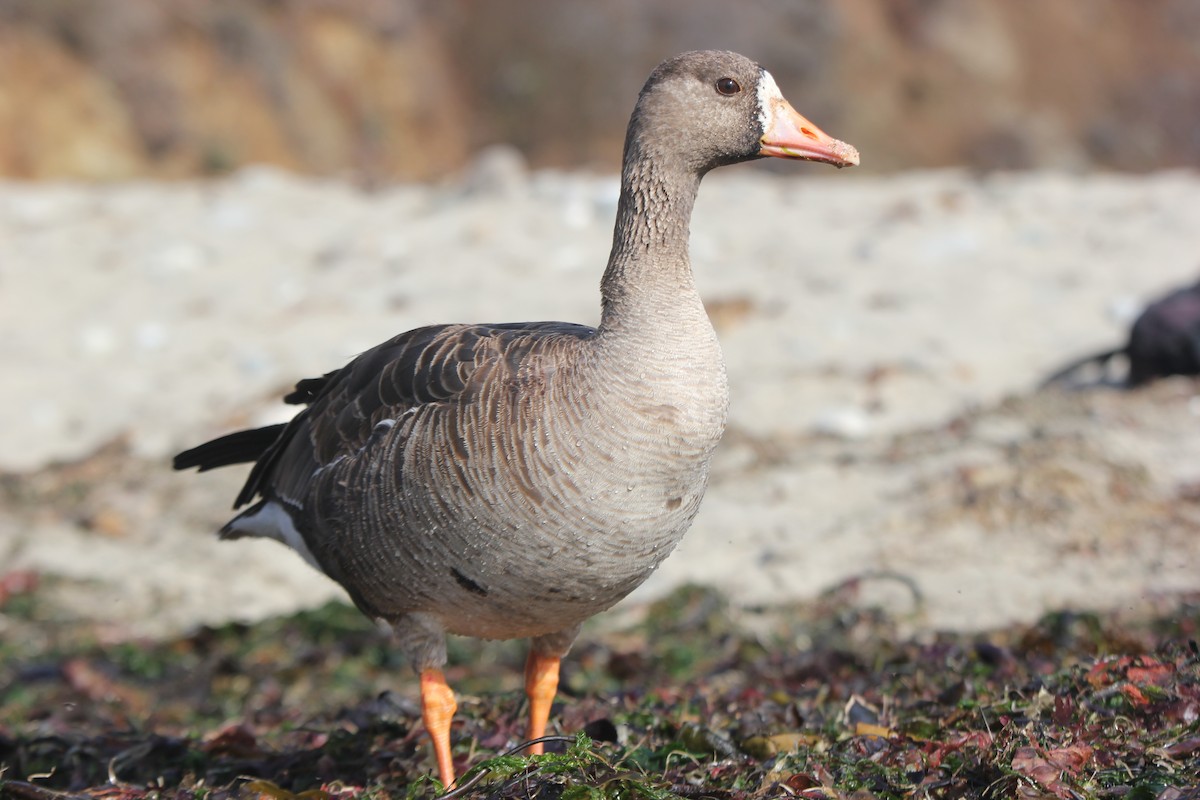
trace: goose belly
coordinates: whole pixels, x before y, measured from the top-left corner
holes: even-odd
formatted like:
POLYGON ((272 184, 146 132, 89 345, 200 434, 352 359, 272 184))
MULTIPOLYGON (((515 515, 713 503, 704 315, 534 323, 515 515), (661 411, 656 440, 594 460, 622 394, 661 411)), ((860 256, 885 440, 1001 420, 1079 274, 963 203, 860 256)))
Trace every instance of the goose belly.
POLYGON ((661 493, 627 488, 589 495, 585 512, 568 513, 546 506, 526 524, 491 530, 474 530, 468 525, 459 538, 461 549, 454 548, 455 567, 447 571, 454 585, 446 581, 438 594, 438 612, 447 629, 460 634, 493 638, 527 637, 566 629, 612 606, 645 581, 681 540, 697 511, 704 491, 701 485, 682 492, 677 503, 650 497, 661 493), (470 557, 457 557, 466 550, 470 557))
POLYGON ((500 434, 467 442, 455 432, 464 422, 431 419, 414 423, 442 427, 435 430, 410 429, 391 459, 376 459, 376 464, 394 461, 391 474, 331 475, 330 480, 340 486, 363 485, 362 515, 332 514, 339 530, 323 538, 340 544, 318 558, 368 612, 387 618, 418 611, 434 615, 450 632, 486 638, 528 637, 566 629, 613 605, 644 581, 670 553, 693 521, 707 484, 709 461, 724 424, 724 407, 685 420, 671 403, 656 403, 640 414, 590 414, 552 429, 536 422, 505 426, 500 434))

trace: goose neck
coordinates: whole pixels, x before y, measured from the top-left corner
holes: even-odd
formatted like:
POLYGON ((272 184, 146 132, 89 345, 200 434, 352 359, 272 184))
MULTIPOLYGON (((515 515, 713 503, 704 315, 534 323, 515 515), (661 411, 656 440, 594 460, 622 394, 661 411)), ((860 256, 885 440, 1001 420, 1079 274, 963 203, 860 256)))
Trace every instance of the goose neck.
POLYGON ((622 316, 648 310, 662 310, 666 306, 689 305, 689 300, 700 301, 694 285, 688 251, 689 224, 701 176, 683 168, 671 169, 665 160, 633 157, 627 154, 609 262, 601 284, 602 304, 601 328, 615 326, 622 316))

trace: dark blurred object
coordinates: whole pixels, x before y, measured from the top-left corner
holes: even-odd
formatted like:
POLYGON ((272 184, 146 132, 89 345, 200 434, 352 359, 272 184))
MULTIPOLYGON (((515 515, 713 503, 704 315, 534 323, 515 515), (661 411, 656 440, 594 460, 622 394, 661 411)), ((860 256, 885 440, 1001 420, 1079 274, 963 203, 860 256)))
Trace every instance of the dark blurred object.
POLYGON ((609 718, 599 718, 589 722, 583 727, 582 732, 595 742, 602 742, 615 743, 619 741, 619 733, 615 724, 609 718))
POLYGON ((782 87, 834 133, 861 146, 868 171, 964 165, 983 170, 1054 167, 1141 170, 1200 165, 1194 115, 1200 104, 1200 3, 1190 0, 847 0, 837 3, 798 3, 793 0, 613 0, 599 4, 590 0, 125 0, 115 4, 64 0, 0 0, 0 176, 27 178, 179 177, 219 173, 250 163, 268 163, 299 171, 346 176, 369 182, 436 178, 461 168, 487 143, 512 143, 534 167, 588 167, 615 171, 632 98, 647 71, 668 54, 717 46, 751 54, 772 71, 782 87))
POLYGON ((1143 385, 1157 378, 1175 375, 1200 375, 1200 283, 1174 291, 1149 305, 1134 322, 1126 345, 1072 361, 1046 379, 1043 385, 1076 386, 1082 385, 1074 379, 1086 367, 1098 367, 1102 372, 1102 379, 1090 383, 1113 384, 1131 388, 1143 385), (1129 362, 1125 378, 1115 381, 1107 377, 1109 362, 1121 355, 1129 362))

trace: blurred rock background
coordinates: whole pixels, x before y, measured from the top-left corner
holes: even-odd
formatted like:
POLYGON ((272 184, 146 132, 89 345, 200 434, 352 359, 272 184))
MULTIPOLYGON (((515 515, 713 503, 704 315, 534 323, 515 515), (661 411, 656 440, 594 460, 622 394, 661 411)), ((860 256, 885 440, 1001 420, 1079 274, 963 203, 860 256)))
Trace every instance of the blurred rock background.
POLYGON ((979 169, 1056 167, 1142 170, 1200 164, 1200 4, 1192 0, 849 0, 838 2, 687 0, 500 0, 119 0, 0 0, 0 177, 112 179, 214 176, 253 162, 369 183, 436 178, 461 167, 488 143, 513 143, 535 167, 616 168, 631 99, 650 68, 667 54, 700 47, 725 47, 751 54, 769 67, 797 106, 826 129, 870 154, 863 169, 881 171, 966 164, 979 169))

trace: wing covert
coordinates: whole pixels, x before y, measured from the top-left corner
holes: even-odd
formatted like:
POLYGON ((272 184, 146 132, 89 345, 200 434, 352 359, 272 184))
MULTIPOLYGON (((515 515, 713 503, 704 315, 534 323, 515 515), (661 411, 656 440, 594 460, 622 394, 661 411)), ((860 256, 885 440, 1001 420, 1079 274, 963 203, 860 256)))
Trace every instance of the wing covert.
POLYGON ((595 333, 591 327, 559 322, 488 325, 445 325, 422 327, 401 334, 359 355, 342 369, 299 382, 284 401, 308 406, 284 427, 278 438, 256 463, 236 501, 235 508, 250 502, 258 495, 298 499, 310 478, 319 468, 363 448, 380 421, 399 418, 425 405, 471 401, 475 379, 492 379, 497 372, 514 375, 526 355, 559 339, 587 339, 595 333))

